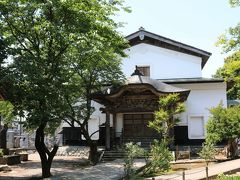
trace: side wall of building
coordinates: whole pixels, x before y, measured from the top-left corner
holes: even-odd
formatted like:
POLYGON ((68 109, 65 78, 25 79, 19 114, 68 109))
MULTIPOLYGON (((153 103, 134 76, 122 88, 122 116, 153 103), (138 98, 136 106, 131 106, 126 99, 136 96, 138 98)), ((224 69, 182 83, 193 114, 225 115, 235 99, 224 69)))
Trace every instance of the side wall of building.
POLYGON ((226 83, 196 83, 194 84, 175 84, 173 85, 179 87, 184 88, 192 90, 191 91, 186 102, 185 101, 186 107, 186 112, 182 113, 180 117, 182 121, 178 124, 181 126, 188 126, 188 138, 191 139, 204 139, 206 134, 206 124, 210 116, 209 108, 215 107, 221 102, 223 103, 224 107, 227 107, 226 88, 226 83))

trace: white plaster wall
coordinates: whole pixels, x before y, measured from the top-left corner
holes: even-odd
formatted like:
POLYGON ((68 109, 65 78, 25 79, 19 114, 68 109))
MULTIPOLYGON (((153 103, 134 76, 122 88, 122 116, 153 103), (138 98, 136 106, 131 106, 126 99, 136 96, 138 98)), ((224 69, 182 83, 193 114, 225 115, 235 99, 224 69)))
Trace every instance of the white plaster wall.
POLYGON ((123 60, 122 65, 122 69, 127 78, 132 74, 134 70, 136 65, 141 66, 150 66, 150 77, 154 79, 159 79, 180 78, 184 78, 201 77, 202 75, 201 70, 201 66, 202 58, 194 56, 171 50, 142 43, 137 45, 133 46, 126 50, 128 57, 123 60))
MULTIPOLYGON (((99 130, 99 126, 104 123, 105 123, 106 118, 106 114, 101 112, 99 109, 104 106, 94 101, 92 101, 92 105, 95 109, 95 110, 91 116, 91 117, 88 123, 88 127, 89 133, 90 135, 96 131, 99 130)), ((99 131, 92 136, 93 141, 94 140, 98 140, 99 138, 99 131)), ((111 114, 110 119, 110 126, 114 125, 113 124, 113 118, 111 114)), ((62 127, 71 127, 65 122, 63 122, 62 127)), ((78 126, 76 122, 75 125, 77 127, 79 127, 79 124, 78 126)), ((82 138, 83 139, 85 139, 83 135, 82 138)))
MULTIPOLYGON (((192 90, 191 91, 186 102, 185 101, 186 107, 186 112, 185 112, 180 115, 181 121, 178 125, 189 125, 189 122, 188 122, 192 115, 193 116, 202 116, 204 120, 204 127, 205 127, 210 115, 209 109, 213 107, 215 107, 222 101, 224 107, 227 107, 226 88, 226 83, 203 83, 199 84, 174 84, 174 86, 184 88, 192 90)), ((204 129, 204 134, 206 134, 206 129, 204 129)), ((190 125, 189 128, 191 128, 190 125)))

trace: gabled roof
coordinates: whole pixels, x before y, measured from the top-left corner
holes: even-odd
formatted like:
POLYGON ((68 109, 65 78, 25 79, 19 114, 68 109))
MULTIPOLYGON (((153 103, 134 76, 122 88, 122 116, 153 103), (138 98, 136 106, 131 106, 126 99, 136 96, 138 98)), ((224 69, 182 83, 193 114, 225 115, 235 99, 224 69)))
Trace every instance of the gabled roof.
POLYGON ((187 54, 195 56, 203 58, 202 59, 202 69, 211 55, 211 53, 197 48, 180 42, 161 36, 147 31, 143 28, 141 27, 139 30, 127 36, 126 35, 126 39, 130 42, 128 43, 132 46, 142 43, 144 43, 160 47, 176 51, 187 54))

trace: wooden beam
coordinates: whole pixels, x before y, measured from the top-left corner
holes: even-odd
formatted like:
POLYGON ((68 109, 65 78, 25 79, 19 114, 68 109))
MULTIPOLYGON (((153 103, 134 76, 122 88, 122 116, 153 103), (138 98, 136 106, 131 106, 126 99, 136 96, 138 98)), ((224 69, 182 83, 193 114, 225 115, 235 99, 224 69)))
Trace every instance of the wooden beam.
POLYGON ((106 133, 105 146, 106 150, 110 150, 110 112, 108 111, 106 111, 106 122, 105 123, 106 133))

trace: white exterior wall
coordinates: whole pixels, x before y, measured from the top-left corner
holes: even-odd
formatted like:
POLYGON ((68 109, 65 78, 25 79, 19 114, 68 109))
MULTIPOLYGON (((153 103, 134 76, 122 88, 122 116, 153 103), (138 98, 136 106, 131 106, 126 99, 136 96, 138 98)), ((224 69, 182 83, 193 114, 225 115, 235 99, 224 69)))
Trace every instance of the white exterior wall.
POLYGON ((198 57, 171 50, 142 43, 137 45, 133 46, 126 50, 127 55, 128 53, 128 58, 123 59, 122 69, 127 78, 132 74, 135 69, 135 66, 150 66, 150 77, 154 79, 159 79, 182 78, 187 78, 200 77, 202 76, 201 69, 201 63, 202 61, 200 57, 198 57))
MULTIPOLYGON (((94 101, 92 101, 92 105, 95 109, 95 110, 91 116, 91 117, 88 123, 88 127, 89 133, 90 135, 99 129, 99 126, 104 123, 105 123, 106 118, 106 114, 100 112, 99 108, 103 107, 102 105, 94 101)), ((98 140, 99 138, 99 131, 92 136, 93 141, 94 140, 98 140)), ((63 121, 62 127, 70 127, 68 123, 64 122, 63 121)), ((112 128, 113 122, 113 118, 111 114, 110 119, 110 125, 112 128)), ((76 123, 75 122, 75 127, 79 127, 80 126, 76 123)), ((83 135, 82 137, 83 141, 85 139, 83 135)))
POLYGON ((174 86, 184 88, 192 90, 191 91, 186 102, 185 101, 186 107, 186 112, 182 113, 180 117, 182 121, 178 124, 181 125, 188 125, 188 129, 189 139, 200 139, 204 138, 206 134, 206 130, 205 127, 207 122, 210 115, 209 109, 213 107, 215 107, 222 101, 224 107, 227 107, 226 88, 226 83, 200 83, 198 84, 174 84, 174 86), (195 137, 191 135, 191 132, 193 132, 197 129, 201 130, 199 126, 199 122, 194 126, 194 124, 190 122, 191 120, 197 118, 202 118, 203 120, 203 130, 204 134, 203 136, 195 137))

